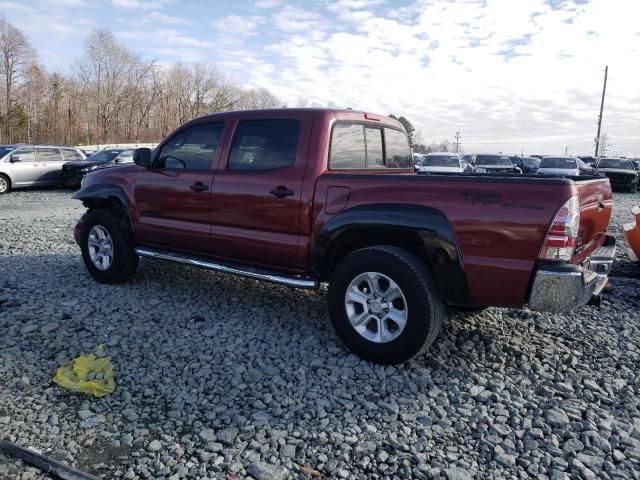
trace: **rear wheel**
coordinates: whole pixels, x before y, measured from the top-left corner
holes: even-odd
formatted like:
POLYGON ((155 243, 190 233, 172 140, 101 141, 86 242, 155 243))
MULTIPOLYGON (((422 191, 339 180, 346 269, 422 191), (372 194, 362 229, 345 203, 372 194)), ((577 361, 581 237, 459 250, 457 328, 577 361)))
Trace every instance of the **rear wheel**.
POLYGON ((11 188, 11 182, 9 178, 6 175, 0 174, 0 194, 2 194, 10 192, 11 188))
POLYGON ((329 307, 331 320, 337 333, 350 351, 365 359, 376 363, 391 364, 404 362, 429 347, 438 335, 445 313, 444 306, 435 289, 429 272, 423 262, 413 254, 397 247, 389 246, 376 246, 355 251, 340 262, 332 276, 329 287, 329 307))
POLYGON ((92 277, 101 283, 113 284, 125 282, 132 278, 136 271, 138 265, 139 257, 135 254, 133 246, 130 240, 130 232, 123 226, 119 218, 112 212, 108 210, 97 210, 86 213, 80 234, 80 244, 85 265, 92 277))

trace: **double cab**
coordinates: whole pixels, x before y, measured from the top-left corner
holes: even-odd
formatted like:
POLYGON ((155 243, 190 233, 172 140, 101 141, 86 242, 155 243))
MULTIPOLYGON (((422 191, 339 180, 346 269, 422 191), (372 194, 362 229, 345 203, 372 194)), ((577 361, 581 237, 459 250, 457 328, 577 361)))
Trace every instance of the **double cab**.
POLYGON ((509 174, 415 175, 408 139, 400 123, 386 116, 350 110, 316 109, 280 109, 218 113, 198 118, 177 129, 153 150, 139 149, 134 152, 134 164, 89 172, 76 196, 88 209, 76 226, 75 235, 88 271, 100 283, 126 282, 135 274, 140 257, 180 263, 310 290, 328 282, 329 315, 336 331, 349 350, 368 360, 381 363, 401 363, 429 347, 438 335, 447 308, 479 308, 487 306, 518 307, 560 312, 582 306, 601 295, 614 257, 616 240, 605 233, 613 210, 611 190, 607 178, 563 177, 535 177, 509 174))

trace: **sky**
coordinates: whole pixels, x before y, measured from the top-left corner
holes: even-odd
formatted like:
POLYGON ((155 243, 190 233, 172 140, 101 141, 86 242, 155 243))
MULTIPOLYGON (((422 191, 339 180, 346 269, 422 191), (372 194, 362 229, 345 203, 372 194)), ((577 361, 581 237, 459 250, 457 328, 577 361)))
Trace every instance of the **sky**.
POLYGON ((485 152, 593 155, 605 64, 609 71, 602 130, 609 137, 610 153, 640 157, 640 0, 345 0, 286 1, 282 0, 54 0, 0 1, 0 13, 26 33, 39 54, 40 60, 48 69, 69 72, 74 59, 81 55, 85 38, 94 28, 109 28, 120 41, 144 58, 161 64, 199 62, 215 65, 246 88, 264 87, 293 106, 300 95, 313 102, 385 114, 405 115, 415 126, 425 142, 452 140, 458 131, 465 152, 485 152))

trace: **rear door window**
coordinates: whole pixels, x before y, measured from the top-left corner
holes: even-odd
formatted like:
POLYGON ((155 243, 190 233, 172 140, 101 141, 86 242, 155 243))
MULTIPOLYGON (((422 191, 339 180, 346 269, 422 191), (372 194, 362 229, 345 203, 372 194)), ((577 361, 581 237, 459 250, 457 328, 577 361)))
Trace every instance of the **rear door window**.
POLYGON ((241 121, 236 130, 233 141, 228 166, 230 170, 270 170, 288 167, 294 165, 297 154, 300 128, 300 120, 279 119, 277 120, 251 120, 241 121))
POLYGON ((413 160, 406 135, 401 131, 389 128, 379 128, 361 124, 337 123, 334 127, 332 133, 329 163, 330 169, 354 169, 407 168, 413 168, 413 160))
POLYGON ((62 157, 59 149, 55 148, 37 148, 38 161, 62 161, 62 157))

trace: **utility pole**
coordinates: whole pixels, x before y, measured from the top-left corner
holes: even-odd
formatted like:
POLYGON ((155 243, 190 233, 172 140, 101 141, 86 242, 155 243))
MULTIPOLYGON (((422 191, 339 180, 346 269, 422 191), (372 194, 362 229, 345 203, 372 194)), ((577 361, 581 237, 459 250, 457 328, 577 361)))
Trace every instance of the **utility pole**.
POLYGON ((600 136, 602 119, 604 102, 605 96, 607 79, 608 71, 608 66, 606 66, 605 69, 604 83, 601 102, 599 118, 598 119, 598 125, 596 141, 595 152, 595 156, 597 159, 599 152, 600 136))
POLYGON ((568 147, 565 147, 565 156, 568 156, 568 147))
POLYGON ((457 130, 455 137, 456 141, 455 142, 455 152, 458 153, 459 149, 460 132, 458 131, 457 130))

